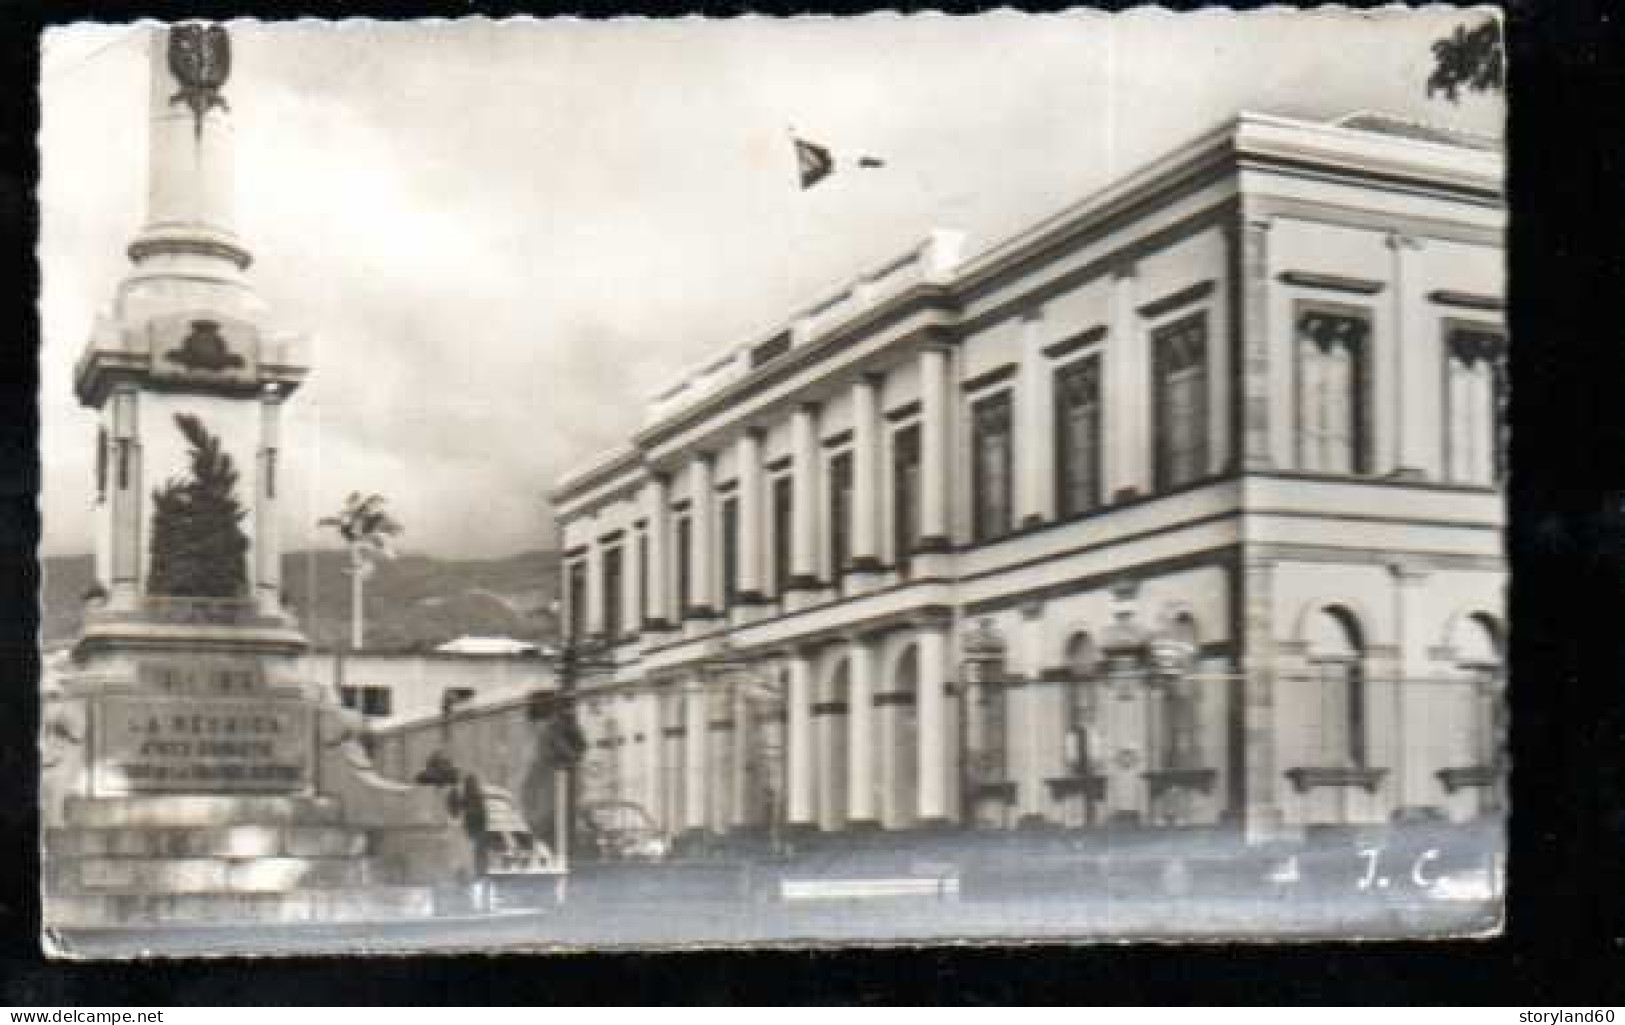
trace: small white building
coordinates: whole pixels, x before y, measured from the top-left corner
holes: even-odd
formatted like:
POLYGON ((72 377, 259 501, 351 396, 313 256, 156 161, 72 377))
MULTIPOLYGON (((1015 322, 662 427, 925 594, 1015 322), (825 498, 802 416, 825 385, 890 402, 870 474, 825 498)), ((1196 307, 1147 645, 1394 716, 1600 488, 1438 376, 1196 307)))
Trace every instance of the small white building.
POLYGON ((463 709, 507 701, 551 686, 554 676, 552 664, 542 657, 539 645, 507 639, 479 638, 480 642, 499 640, 501 645, 478 644, 445 651, 449 644, 430 652, 355 652, 313 651, 302 656, 301 671, 335 702, 361 712, 371 726, 382 728, 441 716, 446 710, 463 709))

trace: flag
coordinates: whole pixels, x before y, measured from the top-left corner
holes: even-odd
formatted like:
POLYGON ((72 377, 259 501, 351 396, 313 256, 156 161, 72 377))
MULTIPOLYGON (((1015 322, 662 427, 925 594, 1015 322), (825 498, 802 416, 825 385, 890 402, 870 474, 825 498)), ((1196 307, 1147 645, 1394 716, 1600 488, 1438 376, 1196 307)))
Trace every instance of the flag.
POLYGON ((792 137, 798 161, 800 187, 804 190, 810 188, 833 172, 833 160, 827 148, 799 138, 792 137))
MULTIPOLYGON (((801 190, 807 190, 835 172, 837 162, 828 147, 796 136, 792 130, 791 138, 796 152, 801 190)), ((860 168, 882 168, 886 165, 881 159, 865 154, 856 160, 854 165, 860 168)))

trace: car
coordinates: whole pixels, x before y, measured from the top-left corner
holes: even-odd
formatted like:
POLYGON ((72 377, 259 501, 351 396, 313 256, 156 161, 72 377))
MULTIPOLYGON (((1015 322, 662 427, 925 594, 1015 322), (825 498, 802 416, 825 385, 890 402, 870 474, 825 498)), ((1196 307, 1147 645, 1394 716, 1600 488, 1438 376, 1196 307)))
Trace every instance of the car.
POLYGON ((583 851, 604 860, 627 860, 660 861, 670 854, 670 844, 647 811, 635 802, 623 800, 607 800, 583 804, 577 812, 578 835, 583 851))

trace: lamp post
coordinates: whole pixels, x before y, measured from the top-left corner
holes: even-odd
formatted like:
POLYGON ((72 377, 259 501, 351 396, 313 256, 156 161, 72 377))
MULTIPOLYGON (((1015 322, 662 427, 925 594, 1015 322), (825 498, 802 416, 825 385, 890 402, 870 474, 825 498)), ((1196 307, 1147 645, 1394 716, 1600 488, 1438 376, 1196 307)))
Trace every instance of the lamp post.
MULTIPOLYGON (((552 768, 555 851, 562 869, 567 869, 575 834, 581 762, 586 750, 586 741, 578 719, 578 682, 584 674, 613 670, 615 662, 607 656, 609 648, 604 641, 580 637, 573 631, 567 631, 554 657, 557 687, 553 696, 537 695, 530 705, 531 720, 547 723, 542 741, 552 768)), ((560 606, 556 600, 550 607, 556 618, 560 606)))

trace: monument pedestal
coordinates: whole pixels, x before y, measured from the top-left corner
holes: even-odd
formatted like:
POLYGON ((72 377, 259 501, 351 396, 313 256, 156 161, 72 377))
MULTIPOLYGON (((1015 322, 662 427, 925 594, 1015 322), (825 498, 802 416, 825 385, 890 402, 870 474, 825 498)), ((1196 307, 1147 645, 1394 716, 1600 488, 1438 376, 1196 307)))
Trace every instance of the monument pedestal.
MULTIPOLYGON (((76 653, 78 669, 46 703, 43 792, 45 922, 52 927, 92 927, 357 921, 433 915, 436 890, 472 875, 470 843, 435 788, 411 786, 376 775, 359 743, 359 719, 295 677, 287 637, 303 642, 288 620, 252 613, 253 622, 223 623, 226 602, 206 602, 216 623, 153 623, 153 608, 93 620, 76 653)), ((158 604, 168 615, 181 606, 173 599, 158 604)))

